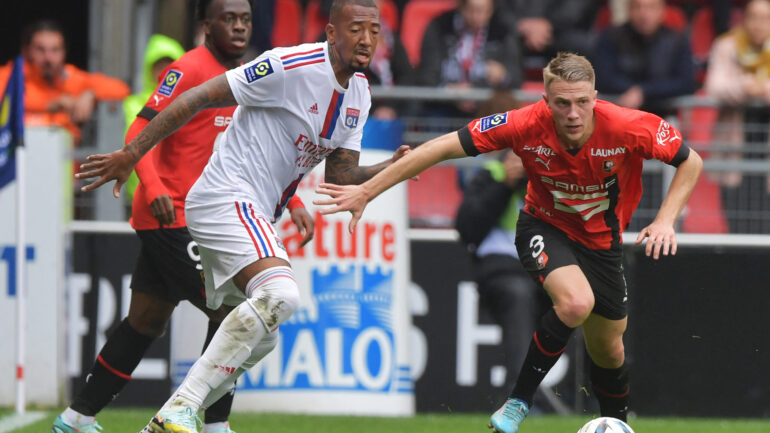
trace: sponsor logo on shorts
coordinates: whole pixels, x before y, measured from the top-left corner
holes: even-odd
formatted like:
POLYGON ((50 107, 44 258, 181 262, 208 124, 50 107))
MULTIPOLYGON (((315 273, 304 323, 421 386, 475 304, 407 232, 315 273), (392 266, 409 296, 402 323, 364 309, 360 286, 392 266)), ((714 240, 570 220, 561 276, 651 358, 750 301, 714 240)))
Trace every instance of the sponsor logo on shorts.
POLYGON ((244 73, 248 83, 251 83, 273 73, 274 71, 269 59, 264 59, 244 69, 244 73))
POLYGON ((278 247, 285 251, 287 251, 285 246, 284 245, 282 241, 279 237, 276 237, 274 238, 278 247))
POLYGON ((481 118, 479 121, 480 132, 485 132, 496 127, 503 125, 507 123, 507 112, 505 113, 500 113, 481 118))
POLYGON ((170 97, 179 81, 183 77, 183 72, 172 69, 167 72, 157 92, 158 93, 170 97))

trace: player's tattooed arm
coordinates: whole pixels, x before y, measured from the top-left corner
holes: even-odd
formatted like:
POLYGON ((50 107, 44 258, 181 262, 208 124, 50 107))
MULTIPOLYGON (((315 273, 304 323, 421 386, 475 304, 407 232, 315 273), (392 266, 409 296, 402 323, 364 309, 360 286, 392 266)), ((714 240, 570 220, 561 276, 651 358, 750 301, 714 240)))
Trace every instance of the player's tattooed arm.
POLYGON ((118 198, 120 189, 141 157, 149 151, 154 145, 168 136, 185 124, 196 114, 203 109, 237 105, 224 73, 206 82, 183 93, 173 101, 162 111, 149 122, 135 138, 122 149, 108 154, 94 155, 87 156, 87 162, 80 166, 80 172, 74 176, 78 179, 99 178, 95 181, 80 188, 84 191, 89 191, 97 188, 110 180, 117 180, 113 189, 114 196, 118 198))
POLYGON ((183 93, 156 116, 125 148, 134 158, 136 162, 158 142, 174 132, 189 121, 195 115, 203 109, 232 106, 237 104, 225 75, 222 74, 210 80, 183 93))
POLYGON ((351 184, 360 184, 366 181, 409 152, 409 146, 401 146, 394 154, 392 158, 377 164, 369 166, 359 166, 359 152, 343 148, 339 148, 334 151, 326 158, 325 181, 331 183, 340 185, 351 184))

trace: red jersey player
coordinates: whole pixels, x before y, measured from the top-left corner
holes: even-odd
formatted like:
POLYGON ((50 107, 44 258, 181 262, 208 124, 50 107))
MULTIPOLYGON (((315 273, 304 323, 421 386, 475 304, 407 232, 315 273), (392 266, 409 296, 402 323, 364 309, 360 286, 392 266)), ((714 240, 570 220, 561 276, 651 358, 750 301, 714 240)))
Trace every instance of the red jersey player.
MULTIPOLYGON (((94 416, 113 399, 127 383, 150 343, 164 332, 173 310, 180 300, 188 300, 209 316, 209 330, 206 340, 206 346, 231 308, 224 306, 215 311, 206 308, 199 254, 186 226, 184 208, 186 195, 207 164, 218 137, 231 121, 235 106, 202 111, 154 149, 149 157, 141 160, 135 167, 140 180, 133 201, 131 223, 143 243, 131 281, 132 294, 128 316, 110 336, 72 404, 54 423, 53 433, 98 432, 94 416)), ((160 84, 132 124, 126 136, 127 143, 141 131, 153 117, 180 94, 239 65, 251 33, 251 0, 198 0, 198 17, 204 24, 206 31, 205 44, 188 52, 162 72, 160 84)), ((227 422, 233 397, 230 392, 208 408, 205 414, 204 432, 231 433, 227 422)), ((313 232, 313 221, 298 197, 289 203, 293 221, 304 234, 303 244, 311 239, 313 232)), ((255 350, 267 354, 276 339, 271 339, 255 350)))
POLYGON ((622 264, 621 235, 641 197, 641 172, 644 159, 658 159, 677 168, 668 192, 654 221, 640 231, 637 244, 646 238, 646 254, 655 257, 677 253, 674 223, 682 210, 700 174, 703 162, 696 153, 683 144, 681 134, 661 118, 645 112, 622 108, 596 98, 593 67, 584 57, 562 52, 544 68, 545 91, 543 101, 527 107, 474 120, 467 127, 424 144, 362 185, 320 184, 318 192, 332 196, 315 204, 335 205, 322 213, 350 211, 353 215, 349 228, 354 227, 368 202, 391 186, 440 161, 511 147, 522 159, 529 181, 525 206, 517 224, 516 244, 522 265, 547 292, 555 305, 543 317, 534 335, 511 396, 489 420, 496 432, 516 433, 529 410, 537 387, 564 350, 568 339, 576 327, 582 326, 587 350, 592 360, 591 379, 603 415, 626 420, 629 390, 622 337, 627 325, 627 294, 622 264))

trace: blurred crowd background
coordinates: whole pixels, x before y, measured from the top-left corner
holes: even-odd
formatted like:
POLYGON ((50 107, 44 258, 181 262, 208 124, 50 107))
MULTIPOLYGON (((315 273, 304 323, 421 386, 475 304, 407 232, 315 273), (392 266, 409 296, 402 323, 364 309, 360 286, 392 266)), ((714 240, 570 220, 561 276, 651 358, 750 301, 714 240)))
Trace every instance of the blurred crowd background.
MULTIPOLYGON (((705 156, 706 170, 681 220, 679 230, 692 233, 770 233, 770 147, 768 143, 770 88, 770 0, 379 0, 382 28, 378 48, 367 74, 373 86, 373 120, 397 123, 403 130, 402 141, 413 146, 439 134, 455 130, 476 116, 507 110, 539 100, 543 90, 541 69, 557 51, 573 51, 587 56, 595 66, 600 97, 628 107, 654 111, 679 127, 687 143, 705 156)), ((0 19, 0 86, 4 87, 14 57, 21 52, 25 60, 27 125, 65 127, 73 137, 73 160, 93 152, 120 147, 123 132, 156 84, 160 70, 201 41, 194 0, 76 0, 57 2, 47 0, 28 4, 11 2, 0 19)), ((255 0, 249 59, 270 48, 323 40, 331 0, 255 0)), ((432 168, 409 187, 410 215, 412 227, 452 227, 467 181, 484 163, 477 160, 432 168)), ((653 218, 673 173, 664 165, 651 163, 645 167, 643 200, 629 230, 639 229, 653 218)), ((99 201, 97 195, 79 195, 74 184, 74 219, 125 220, 127 207, 99 201)))

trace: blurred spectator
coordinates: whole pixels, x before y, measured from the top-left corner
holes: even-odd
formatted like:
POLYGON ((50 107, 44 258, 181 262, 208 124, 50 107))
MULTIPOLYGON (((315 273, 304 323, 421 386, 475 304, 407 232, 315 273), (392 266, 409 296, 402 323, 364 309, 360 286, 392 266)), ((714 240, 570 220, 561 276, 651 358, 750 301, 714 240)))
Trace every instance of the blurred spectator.
MULTIPOLYGON (((381 15, 380 21, 381 25, 377 48, 366 72, 367 77, 372 85, 392 86, 397 85, 414 85, 414 71, 410 63, 405 49, 398 34, 391 23, 381 15)), ((404 104, 383 103, 382 101, 373 101, 373 108, 372 117, 384 120, 394 120, 398 115, 398 111, 402 110, 404 104)), ((379 5, 380 1, 374 0, 379 5)))
MULTIPOLYGON (((752 0, 747 3, 742 24, 716 40, 713 45, 708 68, 706 87, 707 93, 722 104, 713 140, 720 145, 740 147, 743 143, 766 146, 768 140, 766 126, 770 113, 767 107, 745 106, 751 100, 770 105, 770 0, 752 0)), ((770 183, 765 184, 765 176, 742 176, 739 171, 712 175, 722 186, 723 205, 728 214, 728 222, 731 232, 770 232, 768 224, 748 224, 749 220, 737 218, 747 215, 747 211, 760 211, 770 209, 770 197, 766 196, 770 188, 770 183)), ((724 156, 728 159, 755 158, 766 158, 768 154, 766 149, 762 152, 743 154, 737 152, 724 156)))
MULTIPOLYGON (((421 57, 417 81, 421 85, 434 87, 443 86, 450 88, 488 87, 505 88, 520 87, 523 80, 523 72, 521 60, 521 48, 515 34, 511 33, 502 16, 495 11, 494 0, 459 0, 457 9, 445 13, 437 17, 428 25, 422 42, 421 57)), ((478 110, 474 102, 463 102, 452 106, 434 106, 428 109, 428 113, 446 116, 466 116, 478 110)))
POLYGON ((599 91, 608 94, 620 95, 615 102, 622 106, 649 111, 661 115, 667 114, 660 104, 664 99, 693 93, 695 88, 694 66, 689 42, 686 34, 671 29, 663 25, 663 18, 666 4, 664 0, 629 0, 629 21, 625 24, 607 29, 600 35, 595 52, 594 65, 596 72, 596 86, 599 91))
MULTIPOLYGON (((464 192, 463 200, 458 210, 455 225, 461 240, 471 254, 473 275, 479 295, 480 305, 490 313, 493 319, 503 330, 503 350, 505 355, 506 381, 502 389, 505 393, 511 389, 523 362, 536 322, 539 317, 537 289, 519 261, 514 241, 519 210, 523 205, 527 187, 527 178, 520 158, 508 149, 502 153, 499 159, 488 162, 471 180, 464 192)), ((499 92, 481 106, 480 117, 516 108, 516 104, 509 92, 499 92)))
MULTIPOLYGON (((126 132, 139 112, 154 92, 160 79, 160 74, 174 61, 178 59, 185 53, 184 49, 176 40, 160 34, 150 36, 145 52, 142 73, 142 91, 127 97, 123 103, 126 132)), ((125 201, 130 205, 133 200, 134 192, 139 182, 138 178, 133 171, 125 185, 125 201)))
MULTIPOLYGON (((80 125, 89 120, 98 100, 121 100, 130 94, 129 88, 123 81, 98 73, 89 73, 65 62, 66 52, 65 36, 60 24, 49 20, 40 20, 25 28, 22 38, 22 53, 25 60, 24 68, 25 88, 25 124, 35 126, 58 126, 66 128, 72 135, 75 143, 79 143, 81 136, 80 125)), ((9 63, 0 67, 0 83, 5 84, 13 66, 9 63)))
POLYGON ((591 0, 572 0, 567 2, 559 0, 506 0, 504 4, 509 25, 521 37, 525 55, 538 55, 543 57, 543 66, 554 55, 559 51, 569 51, 584 55, 591 55, 595 40, 595 34, 592 29, 599 6, 598 2, 591 0))
POLYGON ((515 36, 508 29, 500 15, 496 14, 493 0, 459 0, 457 9, 441 15, 430 23, 424 35, 419 72, 419 83, 428 86, 467 87, 473 86, 519 87, 522 81, 521 50, 515 36))

